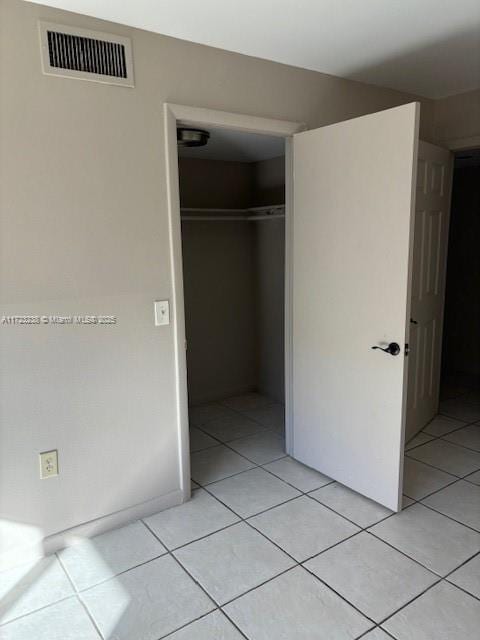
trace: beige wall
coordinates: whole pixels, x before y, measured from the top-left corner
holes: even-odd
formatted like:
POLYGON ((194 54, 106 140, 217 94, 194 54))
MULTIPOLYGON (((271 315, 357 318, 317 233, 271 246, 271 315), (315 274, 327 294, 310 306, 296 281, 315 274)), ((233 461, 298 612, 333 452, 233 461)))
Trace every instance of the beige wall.
MULTIPOLYGON (((4 550, 10 542, 17 544, 22 532, 44 536, 163 495, 178 500, 179 472, 175 395, 173 326, 154 327, 152 301, 172 297, 166 192, 165 159, 162 106, 166 101, 304 122, 312 128, 411 101, 412 96, 201 46, 16 0, 2 0, 0 21, 1 143, 1 314, 110 314, 118 316, 118 324, 110 327, 72 326, 0 327, 2 355, 2 423, 0 435, 0 510, 4 550), (132 36, 136 86, 132 89, 47 76, 41 74, 37 20, 41 19, 132 36), (61 474, 57 479, 38 481, 38 451, 59 449, 61 474)), ((422 128, 425 139, 432 139, 432 104, 423 100, 422 128)))
POLYGON ((465 148, 480 147, 480 89, 438 100, 434 104, 434 137, 440 145, 457 148, 465 148))

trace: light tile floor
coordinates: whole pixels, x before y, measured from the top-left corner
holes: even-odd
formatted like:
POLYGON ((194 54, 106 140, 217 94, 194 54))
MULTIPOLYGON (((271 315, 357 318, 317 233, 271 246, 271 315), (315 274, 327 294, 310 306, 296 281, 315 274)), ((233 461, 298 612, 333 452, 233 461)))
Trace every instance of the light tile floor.
POLYGON ((192 501, 86 541, 42 561, 0 573, 0 640, 161 640, 357 640, 469 640, 477 637, 480 626, 480 404, 466 389, 461 397, 450 397, 441 404, 446 415, 439 415, 406 445, 404 510, 397 515, 284 455, 283 407, 256 393, 191 409, 192 501))

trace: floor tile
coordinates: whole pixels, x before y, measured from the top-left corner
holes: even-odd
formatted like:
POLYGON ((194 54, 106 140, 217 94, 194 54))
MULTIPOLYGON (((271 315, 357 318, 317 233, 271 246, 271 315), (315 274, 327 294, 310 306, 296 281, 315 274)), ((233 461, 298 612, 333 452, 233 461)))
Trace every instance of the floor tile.
POLYGON ((77 590, 81 591, 110 578, 118 574, 166 553, 166 549, 145 526, 142 522, 136 522, 121 528, 115 529, 62 550, 59 554, 60 559, 77 590))
POLYGON ((415 501, 410 498, 409 497, 404 495, 402 498, 402 509, 404 509, 408 506, 414 503, 415 501))
POLYGON ((191 489, 192 491, 199 488, 201 486, 197 484, 197 483, 192 480, 190 481, 191 489))
POLYGON ((191 454, 191 473, 193 480, 200 484, 204 485, 227 477, 254 467, 255 465, 230 449, 222 445, 214 447, 191 454))
POLYGON ((223 604, 268 580, 294 565, 293 561, 264 537, 245 523, 240 523, 175 551, 175 555, 187 570, 219 604, 223 604))
POLYGON ((223 400, 222 404, 227 407, 236 411, 245 412, 272 404, 274 404, 272 400, 266 396, 254 392, 237 396, 236 396, 223 400))
POLYGON ((210 403, 189 408, 189 421, 191 427, 201 426, 209 422, 209 421, 233 415, 233 412, 226 407, 219 403, 210 403))
POLYGON ((266 430, 266 428, 245 416, 238 414, 221 418, 212 421, 201 427, 208 433, 222 442, 226 442, 247 436, 253 435, 266 430))
POLYGON ((463 481, 459 481, 443 489, 437 493, 424 499, 423 502, 427 505, 456 520, 461 522, 466 525, 480 531, 480 487, 476 485, 463 481))
POLYGON ((367 527, 392 514, 392 511, 381 505, 357 493, 338 483, 333 483, 309 494, 314 498, 355 523, 363 528, 367 527))
POLYGON ((480 554, 477 555, 454 572, 448 577, 448 580, 458 586, 467 591, 478 598, 480 598, 480 554))
POLYGON ((52 556, 11 569, 0 572, 0 625, 8 621, 66 598, 74 593, 72 586, 56 557, 52 556))
POLYGON ((373 624, 313 576, 301 567, 297 567, 236 600, 225 607, 226 612, 248 638, 256 640, 352 640, 370 628, 373 624))
POLYGON ((168 555, 131 570, 82 593, 82 598, 103 636, 109 640, 156 640, 190 622, 214 609, 213 603, 172 557, 168 555))
POLYGON ((404 484, 403 488, 404 494, 416 500, 420 499, 435 491, 440 489, 457 480, 456 477, 439 470, 433 468, 411 458, 405 457, 404 462, 404 484))
POLYGON ((230 447, 256 464, 265 464, 285 456, 285 440, 273 432, 267 431, 266 432, 244 438, 239 439, 229 443, 230 447))
POLYGON ((409 451, 409 450, 426 443, 432 440, 434 438, 426 433, 420 432, 412 439, 405 445, 405 451, 409 451))
POLYGON ((283 405, 279 404, 273 404, 268 406, 255 409, 245 412, 247 416, 271 430, 283 435, 285 428, 285 409, 283 405))
POLYGON ((480 471, 478 471, 465 477, 464 479, 475 484, 480 485, 480 471))
POLYGON ((76 597, 55 604, 5 625, 0 628, 0 640, 100 640, 100 637, 83 607, 76 597))
POLYGON ((466 425, 466 423, 462 421, 451 418, 441 415, 437 415, 433 420, 424 427, 423 432, 430 435, 435 436, 442 436, 466 425))
POLYGON ((208 490, 220 500, 243 518, 249 517, 300 495, 297 490, 263 470, 257 468, 208 486, 208 490))
POLYGON ((415 459, 440 469, 444 471, 461 477, 480 469, 480 452, 472 451, 446 441, 442 439, 437 439, 408 452, 408 456, 415 459))
POLYGON ((480 425, 476 424, 469 425, 445 436, 444 435, 444 440, 466 447, 480 451, 480 425))
POLYGON ((309 497, 303 496, 249 519, 250 523, 298 561, 300 563, 359 531, 357 527, 309 497))
POLYGON ((208 435, 199 429, 194 427, 190 428, 190 451, 191 453, 199 451, 219 444, 218 441, 208 435))
POLYGON ((321 487, 332 482, 331 478, 320 473, 312 469, 289 457, 286 457, 264 465, 264 468, 286 482, 292 485, 303 492, 309 492, 321 487))
POLYGON ((244 640, 244 636, 235 628, 222 612, 217 610, 194 622, 174 633, 168 636, 168 640, 244 640))
POLYGON ((386 634, 382 629, 378 628, 377 628, 372 631, 368 633, 364 636, 362 636, 361 640, 392 640, 391 636, 386 634))
POLYGON ((480 602, 451 585, 442 581, 381 625, 398 640, 469 640, 478 637, 480 614, 480 602))
POLYGON ((203 489, 199 489, 192 494, 191 500, 183 504, 166 510, 144 519, 148 526, 160 539, 168 549, 173 549, 210 534, 232 524, 238 522, 239 518, 203 489))
POLYGON ((420 504, 416 504, 372 527, 370 531, 374 534, 439 575, 444 576, 460 565, 480 550, 480 535, 471 530, 420 504))
POLYGON ((328 550, 306 563, 305 566, 328 584, 337 592, 368 616, 378 622, 391 614, 436 581, 438 577, 394 549, 367 533, 363 532, 328 550))
POLYGON ((480 420, 480 403, 466 400, 464 397, 442 401, 440 404, 439 412, 444 415, 458 419, 468 423, 474 422, 480 420))

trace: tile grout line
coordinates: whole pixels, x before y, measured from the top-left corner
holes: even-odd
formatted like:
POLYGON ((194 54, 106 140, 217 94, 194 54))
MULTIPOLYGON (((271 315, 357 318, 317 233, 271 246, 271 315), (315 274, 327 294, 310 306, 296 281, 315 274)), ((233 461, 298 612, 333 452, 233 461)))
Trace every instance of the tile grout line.
MULTIPOLYGON (((187 624, 180 627, 166 635, 161 636, 158 640, 161 640, 182 628, 196 621, 217 610, 221 610, 222 612, 232 624, 246 640, 249 640, 243 633, 224 611, 223 611, 218 603, 201 584, 187 569, 173 553, 166 546, 168 554, 178 565, 193 581, 201 590, 206 596, 215 606, 215 608, 194 620, 189 621, 187 624)), ((163 543, 153 530, 145 523, 145 525, 159 542, 163 545, 163 543)))

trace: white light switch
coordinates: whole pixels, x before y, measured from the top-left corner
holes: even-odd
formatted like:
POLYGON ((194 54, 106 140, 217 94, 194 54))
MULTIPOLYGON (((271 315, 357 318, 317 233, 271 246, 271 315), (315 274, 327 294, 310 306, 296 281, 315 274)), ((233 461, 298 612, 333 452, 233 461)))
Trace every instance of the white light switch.
POLYGON ((162 301, 155 301, 154 303, 155 321, 155 325, 158 326, 164 325, 168 325, 170 321, 169 314, 169 300, 164 300, 162 301))

